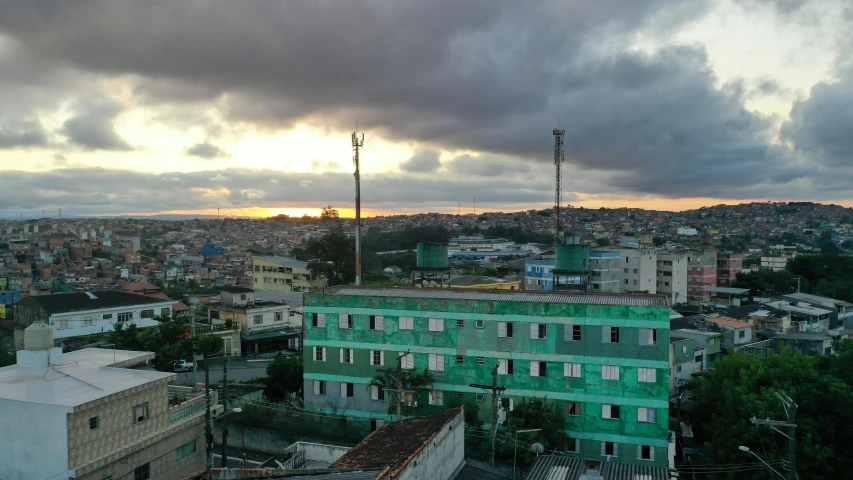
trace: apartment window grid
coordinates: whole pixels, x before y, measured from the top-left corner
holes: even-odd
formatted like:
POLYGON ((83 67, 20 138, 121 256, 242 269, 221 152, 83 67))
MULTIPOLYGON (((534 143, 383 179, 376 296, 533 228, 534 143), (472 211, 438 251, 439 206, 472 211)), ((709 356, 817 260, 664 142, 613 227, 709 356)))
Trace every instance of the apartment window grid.
POLYGON ((654 449, 652 446, 644 445, 637 445, 637 456, 638 460, 643 460, 654 461, 654 449))
POLYGON ((440 318, 429 318, 429 332, 444 332, 444 320, 440 318))
POLYGON ((644 383, 656 383, 656 374, 657 370, 652 368, 638 368, 638 381, 644 383))
POLYGON ((476 363, 481 365, 484 364, 485 364, 485 358, 483 357, 476 357, 476 363))
POLYGON ((440 371, 438 372, 444 371, 444 356, 436 354, 428 354, 428 370, 433 371, 440 371))
POLYGON ((581 377, 581 373, 582 369, 580 363, 564 363, 564 377, 579 378, 581 377))
POLYGON ((547 363, 539 361, 532 361, 530 364, 530 377, 545 377, 547 373, 547 363))
POLYGON ((543 339, 547 338, 547 324, 533 323, 530 327, 530 339, 543 339))
POLYGON ((193 440, 175 449, 176 456, 176 460, 180 460, 184 458, 189 456, 196 451, 196 442, 197 441, 193 440))
POLYGON ((354 350, 347 348, 342 348, 340 351, 340 363, 353 364, 354 362, 354 350))
POLYGON ((384 366, 384 351, 372 350, 370 352, 370 361, 371 365, 376 366, 384 366))
POLYGON ((620 418, 621 410, 619 405, 603 404, 602 407, 602 418, 605 419, 619 420, 620 418))
POLYGON ((580 453, 580 440, 576 438, 569 438, 568 441, 567 447, 567 451, 573 453, 580 453))
POLYGON ((581 416, 581 403, 579 402, 566 401, 564 404, 564 414, 570 416, 581 416))
POLYGON ((620 366, 604 365, 602 367, 602 380, 614 380, 618 381, 620 377, 620 366))
POLYGON ((457 319, 456 322, 456 326, 459 328, 463 328, 464 326, 464 319, 457 319))
POLYGON ((384 316, 371 315, 369 318, 369 329, 376 331, 384 331, 384 316))
POLYGON ((618 456, 618 444, 614 442, 601 442, 601 456, 616 457, 618 456))
POLYGON ((94 325, 94 321, 92 316, 85 316, 83 319, 83 326, 90 326, 94 325))
POLYGON ((321 328, 326 328, 326 314, 322 313, 312 313, 312 327, 321 328))
POLYGON ((612 327, 606 326, 602 328, 602 343, 620 343, 620 327, 612 327))
POLYGON ((326 347, 320 347, 316 346, 314 347, 313 348, 313 357, 315 361, 326 361, 326 347))
POLYGON ((399 330, 413 330, 414 317, 409 316, 400 316, 399 319, 399 330))
POLYGON ((514 371, 514 363, 512 359, 499 359, 498 362, 498 372, 497 370, 498 375, 512 375, 514 371))
POLYGON ((339 329, 353 329, 353 320, 352 315, 348 314, 339 314, 339 329))
POLYGON ((651 408, 639 407, 638 410, 638 422, 649 423, 656 423, 656 410, 651 408))
POLYGON ((371 400, 380 401, 384 401, 385 396, 384 395, 384 390, 377 385, 370 385, 370 396, 371 400))
POLYGON ((131 321, 133 318, 133 312, 122 312, 117 314, 117 320, 120 322, 124 322, 131 321))
POLYGON ((154 316, 154 310, 152 309, 148 309, 144 310, 141 310, 140 315, 141 318, 153 318, 154 316))
POLYGON ((639 336, 639 341, 640 345, 652 346, 657 344, 657 329, 651 329, 641 328, 638 330, 639 336))
POLYGON ((443 391, 438 391, 433 390, 429 392, 429 405, 444 405, 443 396, 443 391))
POLYGON ((582 325, 566 325, 564 332, 564 341, 582 341, 582 325))
POLYGON ((261 314, 255 314, 253 317, 253 323, 256 325, 262 324, 263 322, 263 315, 261 314))

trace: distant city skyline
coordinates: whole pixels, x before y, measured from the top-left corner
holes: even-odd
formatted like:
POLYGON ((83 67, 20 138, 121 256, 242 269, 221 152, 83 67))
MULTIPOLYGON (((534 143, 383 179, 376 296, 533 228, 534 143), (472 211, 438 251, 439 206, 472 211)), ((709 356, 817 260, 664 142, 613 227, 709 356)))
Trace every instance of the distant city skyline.
POLYGON ((558 123, 566 130, 565 203, 591 208, 624 206, 673 211, 754 201, 812 201, 853 206, 853 37, 853 5, 843 0, 613 0, 602 2, 399 1, 252 1, 247 5, 219 0, 199 4, 167 1, 89 0, 78 2, 16 2, 0 19, 0 215, 6 219, 58 210, 79 216, 184 213, 260 216, 313 214, 330 204, 349 217, 354 193, 349 137, 356 127, 367 135, 362 155, 362 203, 365 216, 401 213, 474 211, 502 211, 550 208, 553 199, 552 130, 558 123))

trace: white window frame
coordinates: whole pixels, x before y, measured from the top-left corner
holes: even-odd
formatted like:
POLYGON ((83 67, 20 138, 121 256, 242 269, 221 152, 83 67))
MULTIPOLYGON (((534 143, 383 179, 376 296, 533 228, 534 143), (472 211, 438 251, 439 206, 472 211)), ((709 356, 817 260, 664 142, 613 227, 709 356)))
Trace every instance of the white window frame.
POLYGON ((341 382, 340 384, 341 396, 343 398, 347 398, 354 397, 354 384, 350 382, 341 382), (352 389, 353 393, 351 396, 349 393, 350 387, 352 389))
POLYGON ((254 314, 253 317, 253 325, 258 325, 263 324, 263 314, 254 314))
POLYGON ((656 423, 656 409, 644 407, 638 407, 638 422, 647 423, 656 423))
POLYGON ((578 324, 572 324, 568 325, 565 325, 564 336, 564 341, 569 342, 575 342, 583 340, 583 330, 582 325, 578 324), (574 338, 574 333, 576 327, 579 332, 579 338, 577 339, 574 338))
POLYGON ((324 313, 314 313, 314 317, 315 316, 312 320, 312 326, 316 328, 325 328, 326 326, 326 314, 324 313))
POLYGON ((543 339, 547 338, 547 324, 539 323, 532 323, 530 326, 530 339, 543 339), (540 336, 540 327, 544 327, 544 331, 540 336))
POLYGON ((384 331, 384 316, 378 315, 373 315, 373 320, 374 328, 370 329, 372 331, 384 331))
POLYGON ((414 318, 410 316, 400 316, 399 319, 399 330, 413 330, 414 322, 414 318))
POLYGON ((379 395, 383 393, 384 393, 379 385, 370 385, 370 396, 371 400, 380 401, 384 401, 384 395, 379 395))
POLYGON ((444 319, 429 317, 429 332, 444 332, 444 319))
POLYGON ((530 376, 533 377, 542 378, 546 377, 547 373, 547 362, 541 361, 530 361, 530 376), (545 367, 545 374, 543 374, 542 369, 543 364, 545 367))
POLYGON ((326 395, 325 381, 319 380, 313 380, 313 391, 314 395, 326 395))
POLYGON ((647 383, 657 383, 656 376, 657 369, 649 368, 638 368, 638 382, 647 383))
POLYGON ((582 406, 581 402, 567 401, 564 404, 564 415, 571 416, 575 416, 579 417, 582 416, 582 406), (576 413, 569 413, 569 405, 576 406, 576 413))
POLYGON ((442 406, 444 405, 443 396, 443 391, 430 390, 429 393, 429 405, 437 405, 442 406))
POLYGON ((602 326, 602 343, 621 343, 621 334, 620 327, 612 326, 602 326), (616 341, 613 341, 614 335, 614 329, 616 341))
POLYGON ((512 375, 514 372, 514 363, 512 359, 498 359, 498 368, 497 375, 512 375))
POLYGON ((617 405, 607 404, 602 404, 602 418, 612 420, 621 420, 621 406, 617 405), (617 407, 616 408, 619 414, 615 418, 613 415, 613 407, 617 407))
POLYGON ((614 442, 601 442, 601 456, 618 457, 618 443, 614 442), (613 453, 609 455, 607 454, 606 453, 606 447, 607 443, 612 444, 613 449, 613 453))
POLYGON ((326 360, 326 347, 313 346, 313 354, 312 358, 316 361, 320 361, 325 362, 326 360))
POLYGON ((349 348, 340 348, 340 363, 345 364, 354 364, 354 350, 349 348))
POLYGON ((639 344, 646 346, 653 346, 657 344, 657 329, 638 328, 639 336, 639 344))
POLYGON ((407 355, 404 354, 407 352, 400 352, 397 356, 402 356, 401 361, 401 368, 405 368, 410 369, 414 368, 414 354, 410 353, 407 355))
POLYGON ((483 320, 476 320, 475 323, 475 328, 482 329, 485 327, 485 321, 483 320))
POLYGON ((513 338, 514 331, 514 327, 512 322, 497 322, 498 330, 498 338, 513 338))
POLYGON ((353 329, 354 325, 354 320, 352 314, 339 314, 339 329, 353 329))
POLYGON ((602 365, 602 380, 613 380, 618 381, 620 378, 620 367, 613 365, 602 365))
POLYGON ((580 363, 564 363, 564 377, 577 378, 581 377, 582 368, 580 363))
POLYGON ((436 371, 443 372, 445 365, 444 359, 444 355, 436 354, 428 354, 428 370, 432 371, 436 371))
POLYGON ((384 366, 384 351, 376 350, 370 350, 370 356, 369 361, 372 366, 384 366), (376 363, 377 359, 379 363, 376 363))

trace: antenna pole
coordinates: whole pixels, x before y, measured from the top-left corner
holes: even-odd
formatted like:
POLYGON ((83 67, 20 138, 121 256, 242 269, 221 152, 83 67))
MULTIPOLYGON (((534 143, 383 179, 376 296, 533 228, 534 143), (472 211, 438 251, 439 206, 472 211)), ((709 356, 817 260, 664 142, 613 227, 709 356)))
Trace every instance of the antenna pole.
POLYGON ((557 128, 553 130, 554 142, 555 185, 554 220, 554 243, 557 245, 562 243, 561 192, 561 169, 564 159, 564 145, 563 141, 566 130, 557 128))
POLYGON ((361 286, 361 252, 360 229, 360 149, 363 145, 364 139, 364 133, 359 137, 357 132, 353 132, 351 137, 354 154, 353 156, 355 185, 355 286, 361 286))

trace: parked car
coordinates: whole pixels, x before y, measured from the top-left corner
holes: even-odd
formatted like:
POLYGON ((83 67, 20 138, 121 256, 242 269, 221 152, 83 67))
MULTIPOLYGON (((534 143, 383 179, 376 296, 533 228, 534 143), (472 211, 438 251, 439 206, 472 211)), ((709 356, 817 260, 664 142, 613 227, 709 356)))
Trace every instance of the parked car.
POLYGON ((176 360, 171 363, 174 372, 192 372, 194 367, 193 363, 185 360, 176 360))

